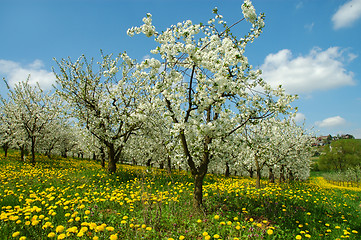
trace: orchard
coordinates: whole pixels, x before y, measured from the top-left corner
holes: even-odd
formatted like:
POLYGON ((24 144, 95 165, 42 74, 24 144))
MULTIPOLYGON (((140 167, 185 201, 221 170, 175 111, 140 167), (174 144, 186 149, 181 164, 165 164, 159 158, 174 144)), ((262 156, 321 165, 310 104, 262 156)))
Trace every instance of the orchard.
MULTIPOLYGON (((312 136, 304 127, 296 124, 294 120, 297 109, 291 105, 297 96, 287 94, 281 86, 273 88, 260 77, 262 72, 253 68, 245 55, 246 48, 262 34, 265 18, 263 14, 257 15, 251 1, 245 0, 242 6, 243 17, 234 23, 228 24, 217 8, 213 10, 214 17, 206 23, 197 23, 187 20, 160 30, 153 25, 151 13, 146 15, 141 26, 128 29, 128 36, 135 38, 140 34, 154 40, 157 46, 149 51, 154 56, 141 61, 134 60, 125 52, 107 55, 101 52, 101 61, 97 62, 83 54, 77 59, 55 59, 56 66, 53 70, 57 81, 54 91, 44 92, 39 85, 33 86, 26 80, 8 89, 8 98, 1 98, 0 111, 0 139, 3 150, 1 161, 4 172, 2 176, 0 236, 9 239, 55 238, 60 239, 129 239, 141 238, 152 239, 241 239, 245 237, 253 239, 329 239, 343 236, 352 237, 358 235, 357 220, 348 214, 354 210, 359 214, 358 207, 342 208, 343 218, 351 221, 337 226, 337 191, 330 195, 317 183, 309 181, 312 150, 312 136), (241 37, 231 32, 243 23, 251 29, 241 37), (328 198, 336 204, 334 208, 325 206, 328 198), (320 188, 319 192, 312 192, 313 185, 320 188), (335 216, 330 222, 332 226, 327 222, 327 216, 335 216), (321 209, 312 209, 311 201, 321 209), (62 186, 56 182, 61 181, 66 185, 62 186), (320 218, 317 222, 312 214, 320 218)), ((346 198, 351 202, 361 196, 352 194, 346 198)))

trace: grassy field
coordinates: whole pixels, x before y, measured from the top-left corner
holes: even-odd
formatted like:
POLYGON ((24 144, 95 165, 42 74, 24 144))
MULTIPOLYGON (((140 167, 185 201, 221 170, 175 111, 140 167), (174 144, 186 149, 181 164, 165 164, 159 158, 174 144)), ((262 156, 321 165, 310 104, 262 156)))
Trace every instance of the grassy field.
POLYGON ((340 188, 329 184, 320 177, 313 177, 308 182, 285 184, 270 184, 262 182, 263 188, 258 190, 253 179, 234 177, 227 178, 211 175, 207 176, 204 185, 204 201, 208 212, 195 214, 192 208, 193 180, 187 172, 174 171, 170 176, 166 171, 136 166, 120 165, 116 175, 108 175, 96 162, 76 159, 58 159, 50 160, 42 156, 38 156, 36 168, 20 161, 16 152, 11 152, 6 160, 0 152, 0 205, 1 209, 0 222, 0 239, 177 239, 344 239, 361 239, 361 192, 357 189, 340 188))

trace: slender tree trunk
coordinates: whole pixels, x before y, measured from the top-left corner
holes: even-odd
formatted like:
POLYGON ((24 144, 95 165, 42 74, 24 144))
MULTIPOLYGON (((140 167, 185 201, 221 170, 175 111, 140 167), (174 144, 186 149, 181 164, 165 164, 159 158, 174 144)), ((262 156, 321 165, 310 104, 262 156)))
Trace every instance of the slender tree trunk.
POLYGON ((293 181, 294 180, 294 176, 292 171, 290 169, 288 172, 288 177, 289 181, 293 181))
POLYGON ((194 199, 193 203, 194 209, 200 210, 203 206, 203 183, 204 175, 200 174, 198 174, 194 176, 194 199))
POLYGON ((281 165, 280 174, 279 183, 284 182, 285 181, 284 170, 284 165, 281 165))
POLYGON ((34 167, 35 165, 35 141, 36 141, 35 137, 32 137, 31 140, 31 155, 32 155, 31 159, 31 163, 34 167))
POLYGON ((21 159, 23 161, 25 161, 25 147, 23 146, 20 147, 21 159))
POLYGON ((259 156, 255 155, 256 171, 256 188, 259 189, 261 188, 260 179, 261 181, 261 169, 259 164, 258 157, 259 156))
POLYGON ((110 145, 109 147, 108 145, 108 156, 109 154, 108 163, 108 172, 112 174, 116 172, 116 165, 115 152, 114 145, 110 145))
POLYGON ((254 174, 253 168, 252 167, 249 171, 248 169, 249 177, 252 178, 253 178, 253 174, 254 174))
POLYGON ((274 172, 273 174, 273 170, 270 166, 269 169, 269 181, 270 183, 274 183, 275 181, 274 172))
POLYGON ((227 162, 226 164, 225 177, 229 177, 230 175, 230 170, 229 165, 227 162))
POLYGON ((9 148, 8 144, 3 144, 2 149, 3 147, 4 152, 4 156, 7 157, 8 150, 9 148))
POLYGON ((152 159, 151 158, 147 160, 146 165, 147 167, 151 167, 151 161, 152 159))
POLYGON ((46 156, 49 158, 47 159, 51 159, 51 150, 47 150, 49 151, 46 151, 46 156))
POLYGON ((171 159, 169 155, 167 157, 167 169, 168 173, 171 173, 172 172, 171 159))

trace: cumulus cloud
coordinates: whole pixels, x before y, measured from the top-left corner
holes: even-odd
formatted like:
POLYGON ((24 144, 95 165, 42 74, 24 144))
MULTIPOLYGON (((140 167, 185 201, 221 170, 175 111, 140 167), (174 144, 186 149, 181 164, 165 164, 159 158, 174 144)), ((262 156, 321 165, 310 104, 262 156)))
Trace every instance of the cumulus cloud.
POLYGON ((361 17, 361 0, 351 0, 340 6, 336 13, 332 16, 332 21, 334 25, 334 29, 338 29, 346 27, 349 27, 356 21, 361 17))
MULTIPOLYGON (((269 54, 266 58, 261 68, 263 71, 262 78, 272 86, 275 87, 282 85, 288 93, 298 94, 303 93, 310 93, 317 90, 326 90, 336 88, 343 86, 348 86, 355 85, 355 81, 353 78, 353 72, 348 71, 344 68, 345 56, 344 58, 345 52, 337 47, 331 47, 323 51, 319 48, 313 48, 308 55, 295 57, 293 56, 291 51, 287 49, 284 49, 274 54, 269 54)), ((348 62, 352 57, 347 57, 348 62)), ((354 58, 357 55, 351 54, 354 58)))
POLYGON ((38 82, 40 86, 44 89, 50 89, 55 82, 55 77, 53 73, 44 69, 44 65, 41 60, 37 60, 25 66, 17 62, 6 60, 0 59, 0 74, 6 76, 6 80, 12 88, 17 82, 26 81, 30 74, 29 83, 30 84, 34 85, 38 82))
POLYGON ((296 123, 302 123, 306 120, 306 116, 302 113, 297 112, 295 117, 294 119, 296 123))
POLYGON ((339 116, 334 116, 336 117, 332 117, 322 120, 323 121, 318 121, 314 124, 317 126, 323 128, 330 128, 344 125, 346 124, 346 120, 343 118, 339 116))

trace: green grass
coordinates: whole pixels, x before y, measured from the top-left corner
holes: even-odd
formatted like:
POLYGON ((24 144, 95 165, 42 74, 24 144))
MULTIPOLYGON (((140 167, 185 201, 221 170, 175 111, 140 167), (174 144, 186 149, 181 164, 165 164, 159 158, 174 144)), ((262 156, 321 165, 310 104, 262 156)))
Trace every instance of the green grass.
POLYGON ((241 177, 226 178, 209 174, 204 181, 204 201, 206 209, 204 213, 194 212, 192 205, 193 182, 189 173, 182 171, 174 171, 170 174, 163 170, 127 165, 120 165, 116 174, 110 175, 95 162, 87 160, 57 158, 50 160, 39 154, 35 167, 19 161, 18 152, 11 152, 6 160, 0 154, 0 166, 2 170, 0 174, 0 206, 1 210, 0 225, 0 239, 19 239, 22 235, 28 239, 48 239, 53 234, 55 239, 92 239, 96 236, 100 239, 185 239, 271 239, 295 239, 298 235, 305 239, 335 239, 340 238, 361 239, 361 230, 360 205, 361 193, 345 190, 331 189, 318 185, 314 181, 288 184, 270 184, 262 182, 263 188, 259 190, 254 188, 255 180, 241 177))

